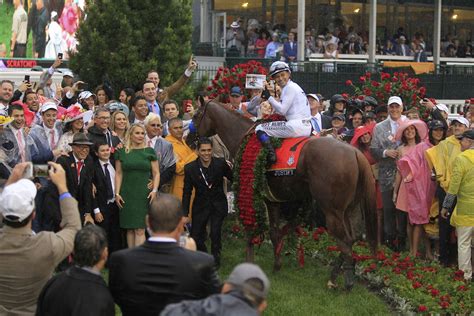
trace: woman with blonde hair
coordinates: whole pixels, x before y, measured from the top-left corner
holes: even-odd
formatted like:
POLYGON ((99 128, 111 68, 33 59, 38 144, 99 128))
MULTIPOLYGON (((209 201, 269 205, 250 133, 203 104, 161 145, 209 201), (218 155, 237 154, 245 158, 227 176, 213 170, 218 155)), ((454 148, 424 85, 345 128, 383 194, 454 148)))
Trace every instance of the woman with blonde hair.
POLYGON ((140 124, 132 124, 125 137, 124 147, 115 152, 115 165, 116 169, 115 180, 115 200, 120 209, 120 227, 127 230, 127 243, 129 248, 140 245, 145 241, 145 219, 149 204, 156 198, 160 180, 159 168, 156 154, 153 149, 146 146, 145 138, 146 132, 144 126, 140 124), (150 178, 152 179, 152 190, 150 191, 147 186, 150 178))
POLYGON ((126 113, 125 113, 121 111, 114 111, 111 117, 111 122, 110 127, 111 131, 116 133, 122 143, 124 143, 125 139, 126 133, 130 127, 130 124, 127 117, 126 113))

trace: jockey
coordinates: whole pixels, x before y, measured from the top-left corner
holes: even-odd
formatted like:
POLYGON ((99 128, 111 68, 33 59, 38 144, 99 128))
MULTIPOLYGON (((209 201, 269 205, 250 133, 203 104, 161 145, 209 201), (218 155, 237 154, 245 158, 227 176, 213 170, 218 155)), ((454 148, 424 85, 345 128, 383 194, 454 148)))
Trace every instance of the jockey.
MULTIPOLYGON (((275 121, 261 124, 256 127, 256 133, 258 138, 262 144, 268 151, 267 163, 270 165, 276 162, 276 156, 275 151, 270 141, 270 137, 286 138, 310 136, 312 127, 311 124, 311 111, 305 93, 298 84, 290 80, 290 68, 285 62, 277 61, 271 65, 269 75, 281 89, 281 94, 280 101, 271 96, 269 90, 270 86, 266 82, 266 88, 262 93, 261 98, 269 101, 275 112, 286 117, 287 121, 275 121)), ((251 114, 256 104, 258 100, 252 100, 247 109, 251 114)))

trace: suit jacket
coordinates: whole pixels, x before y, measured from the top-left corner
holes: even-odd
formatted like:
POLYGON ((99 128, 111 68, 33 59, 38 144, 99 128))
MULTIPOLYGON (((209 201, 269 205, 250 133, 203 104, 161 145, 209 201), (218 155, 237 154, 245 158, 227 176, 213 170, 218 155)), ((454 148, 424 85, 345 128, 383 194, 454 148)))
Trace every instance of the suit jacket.
POLYGON ((168 141, 161 137, 158 137, 155 143, 154 149, 158 158, 159 165, 160 171, 160 187, 165 184, 170 183, 173 177, 176 170, 176 159, 174 155, 173 148, 172 144, 168 141))
POLYGON ((109 290, 102 276, 94 274, 76 266, 74 266, 55 276, 47 282, 40 295, 38 301, 36 316, 60 316, 64 315, 77 316, 87 315, 102 316, 115 316, 115 307, 113 299, 109 290))
MULTIPOLYGON (((49 161, 52 161, 54 158, 52 151, 56 148, 50 148, 49 140, 44 127, 43 123, 39 124, 40 125, 35 125, 30 131, 29 136, 32 138, 36 145, 36 150, 33 150, 31 153, 33 163, 40 164, 45 164, 49 161)), ((56 144, 58 144, 63 132, 62 133, 61 123, 57 122, 54 127, 58 135, 56 140, 56 144)))
POLYGON ((211 162, 208 169, 210 178, 207 180, 209 185, 213 185, 209 188, 204 179, 200 169, 201 165, 199 158, 198 158, 185 166, 185 171, 183 195, 182 201, 184 214, 188 216, 191 200, 192 190, 195 189, 195 196, 193 204, 193 214, 199 214, 198 210, 206 208, 212 208, 218 212, 223 212, 226 214, 228 210, 227 199, 223 189, 223 177, 225 177, 231 181, 232 181, 232 171, 224 159, 220 158, 212 158, 211 162))
MULTIPOLYGON (((93 201, 93 209, 98 208, 102 211, 106 209, 108 203, 107 196, 106 177, 103 166, 102 167, 102 162, 97 159, 93 163, 93 175, 92 182, 96 188, 96 192, 95 197, 93 201)), ((111 182, 114 183, 114 179, 111 179, 111 182)))
POLYGON ((26 227, 20 228, 12 228, 5 225, 0 231, 0 315, 14 315, 24 313, 34 314, 38 297, 42 288, 50 278, 56 266, 67 256, 72 252, 75 234, 81 227, 76 200, 72 198, 64 198, 60 203, 62 215, 62 230, 57 233, 48 232, 44 231, 36 234, 26 227))
POLYGON ((142 245, 137 247, 114 252, 109 261, 109 286, 115 301, 119 305, 124 316, 131 315, 153 316, 159 315, 166 305, 179 302, 186 299, 200 299, 219 292, 220 288, 220 282, 215 270, 213 257, 205 253, 192 251, 179 247, 178 243, 170 242, 153 242, 147 241, 142 245))
POLYGON ((371 152, 374 158, 378 161, 379 171, 379 183, 382 192, 390 191, 393 187, 397 168, 395 159, 388 157, 383 158, 383 152, 388 149, 396 149, 398 145, 391 130, 390 118, 387 119, 377 124, 374 130, 370 147, 371 152))
POLYGON ((332 124, 331 117, 322 113, 321 112, 321 117, 322 129, 327 129, 332 128, 332 124))
POLYGON ((67 187, 72 196, 77 199, 81 216, 83 216, 87 213, 92 213, 93 198, 92 195, 92 180, 94 172, 93 169, 93 162, 91 157, 87 157, 84 161, 84 164, 81 170, 80 179, 78 183, 76 164, 73 153, 70 153, 69 156, 60 156, 56 161, 63 167, 66 172, 67 187))
MULTIPOLYGON (((107 139, 105 134, 104 134, 102 130, 98 129, 96 126, 92 126, 92 127, 88 129, 88 133, 87 135, 90 141, 95 144, 100 143, 107 143, 107 139)), ((112 148, 113 146, 112 153, 113 153, 118 145, 121 143, 120 138, 111 134, 112 148)), ((95 154, 92 155, 95 157, 95 154)))
POLYGON ((395 52, 396 55, 403 56, 412 56, 412 52, 410 48, 407 44, 395 44, 394 46, 395 52), (405 55, 403 55, 402 46, 405 48, 405 55))
MULTIPOLYGON (((21 158, 18 143, 15 136, 13 131, 9 125, 8 127, 4 129, 2 137, 3 141, 1 142, 7 142, 13 145, 12 149, 8 145, 9 150, 5 150, 5 146, 2 148, 8 156, 8 163, 10 167, 14 167, 17 163, 21 162, 21 158)), ((31 161, 31 152, 37 152, 36 145, 33 139, 23 131, 22 131, 25 142, 25 161, 31 161)))
POLYGON ((293 48, 291 47, 290 42, 285 42, 283 48, 283 54, 287 61, 289 60, 288 57, 296 57, 297 55, 297 42, 293 42, 293 48))

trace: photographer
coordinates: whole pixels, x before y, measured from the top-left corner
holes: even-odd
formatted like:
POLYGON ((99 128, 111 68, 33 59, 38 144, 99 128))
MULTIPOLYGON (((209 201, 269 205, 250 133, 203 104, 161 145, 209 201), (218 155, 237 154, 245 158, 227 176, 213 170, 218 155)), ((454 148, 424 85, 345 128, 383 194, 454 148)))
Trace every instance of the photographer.
POLYGON ((0 196, 0 214, 5 226, 0 231, 0 315, 19 314, 35 314, 37 299, 42 288, 51 276, 56 266, 60 262, 72 252, 75 234, 81 227, 77 205, 76 201, 67 190, 65 170, 58 164, 50 162, 49 176, 59 192, 59 200, 62 218, 62 230, 57 233, 47 232, 33 233, 31 228, 35 213, 35 204, 36 188, 32 181, 22 178, 29 163, 20 163, 15 166, 3 192, 0 196))

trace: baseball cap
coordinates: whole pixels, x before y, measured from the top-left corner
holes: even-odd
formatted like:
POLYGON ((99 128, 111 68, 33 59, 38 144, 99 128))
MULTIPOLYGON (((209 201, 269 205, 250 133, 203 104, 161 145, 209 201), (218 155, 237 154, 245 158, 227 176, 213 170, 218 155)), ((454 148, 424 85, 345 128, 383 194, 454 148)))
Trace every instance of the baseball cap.
POLYGON ((242 91, 241 91, 240 87, 236 86, 234 87, 232 87, 230 91, 230 95, 232 96, 235 95, 240 96, 242 95, 242 91))
POLYGON ((32 212, 34 208, 34 202, 37 191, 36 187, 32 181, 27 179, 22 179, 5 187, 0 197, 0 211, 5 219, 10 222, 20 222, 26 219, 32 212))
POLYGON ((94 96, 95 98, 96 95, 89 91, 83 91, 78 95, 78 99, 80 100, 84 100, 92 96, 94 96))
POLYGON ((465 125, 468 129, 470 124, 469 121, 467 119, 461 116, 460 116, 458 117, 457 117, 451 120, 451 124, 452 123, 456 121, 464 125, 465 125))
POLYGON ((319 97, 315 94, 308 94, 305 96, 310 97, 314 99, 319 102, 320 102, 320 101, 319 97))
POLYGON ((397 105, 403 106, 403 103, 400 97, 396 96, 391 96, 388 101, 387 104, 387 105, 394 104, 392 103, 399 104, 397 105))
POLYGON ((445 113, 449 114, 449 110, 447 106, 445 104, 439 103, 440 104, 436 104, 435 107, 441 111, 445 112, 445 113))
POLYGON ((472 129, 465 131, 464 133, 456 137, 459 139, 468 138, 472 140, 474 140, 474 130, 472 129))
POLYGON ((445 129, 446 127, 441 120, 433 120, 428 123, 428 126, 430 130, 438 129, 440 128, 445 129))
POLYGON ((332 117, 332 120, 338 119, 342 121, 345 121, 345 116, 342 114, 338 114, 340 115, 336 115, 332 117))
POLYGON ((266 298, 268 294, 270 286, 270 282, 265 274, 258 265, 250 263, 243 263, 238 265, 234 268, 226 282, 238 288, 245 289, 262 298, 266 298), (263 284, 263 290, 260 290, 253 287, 248 283, 245 282, 251 279, 256 279, 260 280, 263 284))
POLYGON ((56 110, 58 110, 57 105, 53 102, 47 102, 43 104, 41 108, 41 113, 43 113, 51 109, 58 111, 56 110))
POLYGON ((65 70, 63 73, 63 77, 66 76, 74 77, 74 76, 73 72, 69 70, 65 70))

